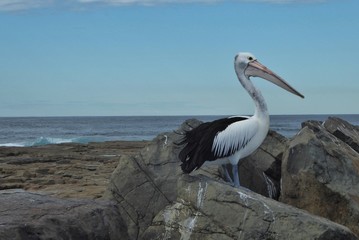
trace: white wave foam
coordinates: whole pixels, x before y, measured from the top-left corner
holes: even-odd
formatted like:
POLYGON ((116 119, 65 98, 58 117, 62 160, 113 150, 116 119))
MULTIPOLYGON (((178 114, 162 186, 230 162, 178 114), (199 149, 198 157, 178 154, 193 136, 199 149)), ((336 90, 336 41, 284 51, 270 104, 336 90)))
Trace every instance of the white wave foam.
POLYGON ((35 146, 51 144, 55 144, 68 143, 73 142, 73 139, 67 139, 57 138, 45 137, 41 137, 37 139, 33 142, 30 142, 29 146, 35 146))
POLYGON ((68 139, 60 138, 42 137, 40 137, 32 141, 23 142, 13 143, 0 143, 0 147, 26 147, 39 146, 51 144, 57 144, 66 143, 77 142, 75 138, 68 139))
POLYGON ((23 147, 26 145, 19 143, 3 143, 5 144, 0 144, 0 147, 23 147))

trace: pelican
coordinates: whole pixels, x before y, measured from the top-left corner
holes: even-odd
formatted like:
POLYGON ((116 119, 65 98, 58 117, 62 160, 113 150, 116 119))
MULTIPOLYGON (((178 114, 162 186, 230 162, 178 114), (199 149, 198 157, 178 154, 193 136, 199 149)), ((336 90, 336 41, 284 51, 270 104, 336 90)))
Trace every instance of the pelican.
POLYGON ((188 131, 186 131, 183 138, 179 144, 185 147, 180 151, 179 156, 182 163, 181 168, 184 173, 189 173, 199 168, 205 163, 212 163, 220 165, 229 163, 232 164, 232 170, 233 180, 229 175, 225 167, 225 175, 229 182, 236 187, 240 186, 238 170, 238 164, 240 160, 248 156, 256 150, 264 140, 267 135, 269 128, 269 116, 266 103, 260 91, 253 84, 250 77, 259 77, 269 81, 286 90, 304 99, 304 96, 292 87, 284 80, 272 71, 260 63, 253 54, 242 52, 236 55, 234 61, 234 68, 239 81, 253 100, 255 105, 255 111, 254 115, 250 117, 244 116, 234 116, 204 123, 188 131))

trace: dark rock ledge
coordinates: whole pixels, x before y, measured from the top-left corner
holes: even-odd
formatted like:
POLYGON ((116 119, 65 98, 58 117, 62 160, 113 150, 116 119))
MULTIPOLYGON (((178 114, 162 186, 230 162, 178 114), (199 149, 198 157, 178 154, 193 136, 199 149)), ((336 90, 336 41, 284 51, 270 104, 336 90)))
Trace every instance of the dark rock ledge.
POLYGON ((125 225, 120 215, 117 206, 108 201, 78 200, 60 199, 34 193, 14 189, 12 190, 4 190, 0 191, 0 239, 8 240, 13 239, 105 239, 129 239, 125 225))

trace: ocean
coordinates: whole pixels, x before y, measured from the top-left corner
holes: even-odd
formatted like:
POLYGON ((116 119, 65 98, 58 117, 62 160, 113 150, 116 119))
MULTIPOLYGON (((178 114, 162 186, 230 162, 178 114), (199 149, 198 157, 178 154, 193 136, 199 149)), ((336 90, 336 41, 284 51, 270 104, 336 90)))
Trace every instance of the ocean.
MULTIPOLYGON (((78 143, 99 142, 121 140, 135 141, 150 140, 161 133, 176 130, 185 119, 194 118, 204 121, 210 121, 227 116, 125 116, 120 116, 116 117, 0 117, 0 146, 16 146, 20 147, 31 146, 36 146, 50 144, 69 143, 73 142, 78 143)), ((307 120, 315 120, 324 121, 330 116, 334 116, 339 117, 355 125, 359 125, 359 113, 352 115, 271 115, 271 121, 270 128, 289 138, 295 135, 301 127, 301 123, 307 120)))

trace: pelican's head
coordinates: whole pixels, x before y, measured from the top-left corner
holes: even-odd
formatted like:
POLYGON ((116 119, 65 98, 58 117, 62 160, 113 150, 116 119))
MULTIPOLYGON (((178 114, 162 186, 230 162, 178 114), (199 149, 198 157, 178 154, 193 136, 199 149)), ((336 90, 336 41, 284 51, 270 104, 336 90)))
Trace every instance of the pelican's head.
POLYGON ((242 52, 236 55, 234 65, 235 63, 235 69, 239 79, 242 74, 248 78, 251 77, 259 77, 269 81, 286 90, 304 99, 304 96, 297 91, 292 87, 283 79, 266 67, 257 61, 256 57, 252 53, 242 52))

